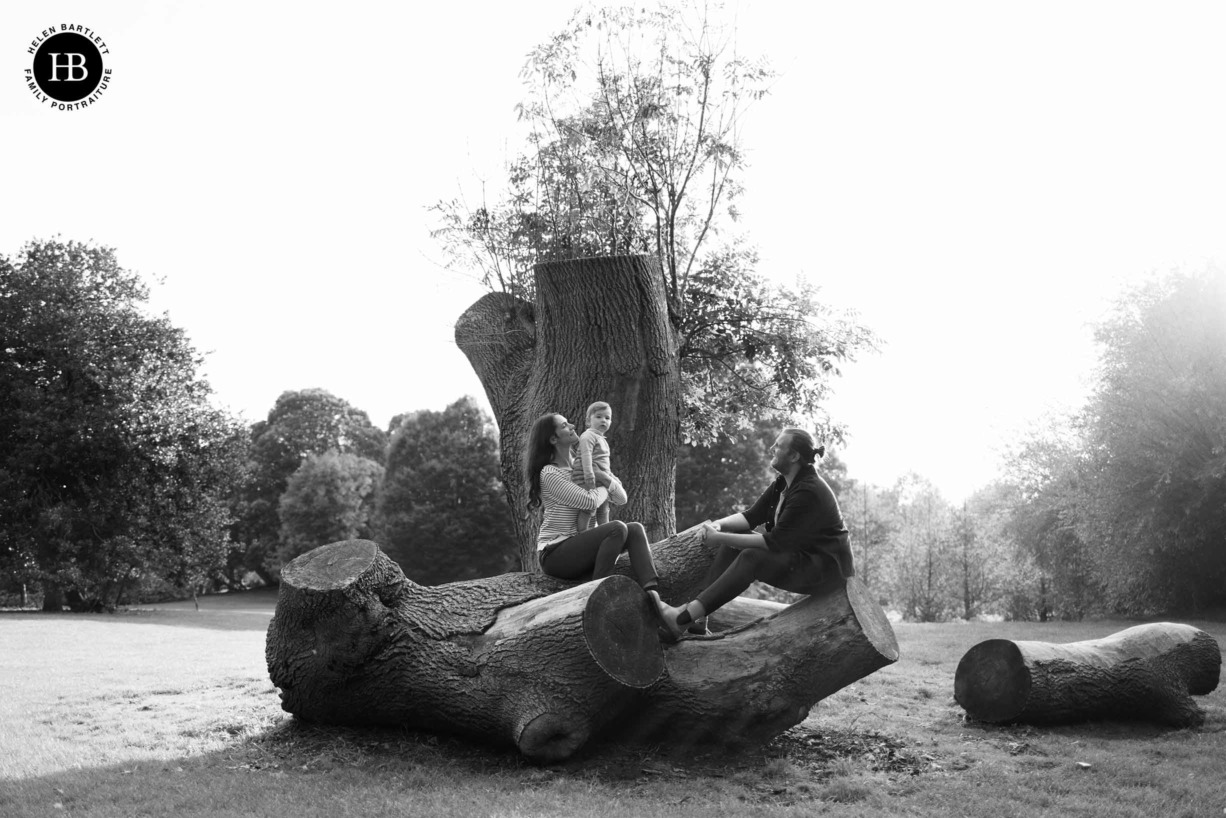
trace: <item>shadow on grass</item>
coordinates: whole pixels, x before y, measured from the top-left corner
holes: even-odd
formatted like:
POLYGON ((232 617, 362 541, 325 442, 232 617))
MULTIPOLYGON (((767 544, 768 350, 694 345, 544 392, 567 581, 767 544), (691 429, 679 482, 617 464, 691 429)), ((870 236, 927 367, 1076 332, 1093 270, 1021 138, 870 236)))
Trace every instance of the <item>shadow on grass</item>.
POLYGON ((1085 741, 1132 741, 1177 740, 1181 737, 1226 732, 1226 711, 1198 697, 1198 703, 1205 715, 1205 722, 1197 727, 1185 728, 1173 727, 1140 718, 1133 720, 1102 718, 1063 723, 1040 724, 979 722, 968 717, 962 724, 967 733, 974 731, 988 738, 1003 736, 1010 737, 1027 736, 1068 740, 1074 744, 1085 741))
MULTIPOLYGON (((94 815, 240 815, 297 816, 325 814, 328 803, 349 809, 364 802, 408 801, 460 790, 477 775, 516 769, 514 759, 487 752, 484 764, 460 763, 474 754, 450 752, 447 745, 397 731, 322 730, 288 719, 265 733, 247 738, 237 736, 221 750, 69 770, 0 784, 0 816, 24 816, 84 813, 94 815)), ((366 814, 382 814, 375 808, 366 814)))
POLYGON ((875 734, 825 733, 800 725, 764 747, 682 754, 659 747, 611 743, 595 744, 563 763, 538 766, 510 747, 398 728, 351 728, 314 725, 285 716, 259 734, 245 735, 231 724, 232 740, 218 751, 57 772, 0 786, 0 815, 69 814, 74 810, 91 814, 258 815, 330 815, 329 804, 343 806, 346 814, 427 814, 439 816, 497 814, 566 814, 571 799, 637 799, 653 808, 641 812, 627 804, 610 815, 708 814, 711 798, 730 799, 735 803, 788 805, 812 799, 811 790, 797 779, 817 782, 829 777, 831 768, 852 761, 861 765, 867 752, 894 761, 880 771, 914 776, 928 769, 927 762, 910 758, 901 741, 875 734), (410 804, 422 812, 402 813, 410 804), (685 810, 668 811, 669 806, 685 805, 685 810))

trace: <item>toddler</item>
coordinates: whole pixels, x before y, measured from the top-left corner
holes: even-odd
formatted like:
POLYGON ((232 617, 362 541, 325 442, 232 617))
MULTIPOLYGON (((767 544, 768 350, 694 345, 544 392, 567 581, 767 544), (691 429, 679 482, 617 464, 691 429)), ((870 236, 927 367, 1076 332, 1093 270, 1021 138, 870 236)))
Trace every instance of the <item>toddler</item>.
MULTIPOLYGON (((591 404, 586 411, 587 428, 579 438, 578 455, 573 467, 572 476, 573 482, 589 490, 597 488, 596 475, 600 471, 611 475, 610 458, 610 449, 605 436, 612 424, 612 411, 609 403, 598 401, 591 404)), ((577 521, 579 532, 588 529, 594 512, 597 526, 609 522, 609 509, 607 500, 593 512, 580 511, 577 521)))

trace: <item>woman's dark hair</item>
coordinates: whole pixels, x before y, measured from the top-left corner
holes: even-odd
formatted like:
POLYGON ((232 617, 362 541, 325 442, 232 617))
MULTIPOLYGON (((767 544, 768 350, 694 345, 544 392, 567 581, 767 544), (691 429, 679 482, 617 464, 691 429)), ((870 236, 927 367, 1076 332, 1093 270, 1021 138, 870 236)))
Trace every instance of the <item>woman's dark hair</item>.
POLYGON ((812 465, 817 458, 824 457, 825 450, 824 445, 820 446, 816 445, 812 436, 805 430, 794 428, 784 428, 782 432, 790 435, 792 449, 800 455, 802 465, 812 465))
POLYGON ((556 434, 556 413, 546 413, 534 422, 529 434, 524 460, 525 474, 529 487, 529 497, 528 504, 531 509, 541 505, 540 492, 540 477, 541 469, 552 460, 554 449, 550 438, 556 434))

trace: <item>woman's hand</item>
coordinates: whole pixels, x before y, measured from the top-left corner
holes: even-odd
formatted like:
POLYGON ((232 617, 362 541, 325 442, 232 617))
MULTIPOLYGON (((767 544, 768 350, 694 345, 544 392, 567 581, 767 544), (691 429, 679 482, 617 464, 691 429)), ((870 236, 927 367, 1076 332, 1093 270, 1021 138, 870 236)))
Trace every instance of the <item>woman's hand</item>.
POLYGON ((719 523, 708 520, 702 523, 702 542, 706 543, 710 540, 712 532, 720 532, 722 529, 719 523))
POLYGON ((594 472, 596 483, 607 488, 612 484, 613 478, 610 473, 601 469, 596 469, 594 472))

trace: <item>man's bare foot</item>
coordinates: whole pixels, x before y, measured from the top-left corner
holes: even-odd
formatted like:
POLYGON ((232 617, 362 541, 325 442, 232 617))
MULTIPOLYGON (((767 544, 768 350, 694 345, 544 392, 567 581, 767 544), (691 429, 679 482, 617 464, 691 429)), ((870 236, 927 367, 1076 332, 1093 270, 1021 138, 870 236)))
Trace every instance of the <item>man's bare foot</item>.
POLYGON ((674 642, 685 632, 685 627, 677 622, 678 615, 686 609, 670 606, 663 602, 657 591, 651 589, 648 593, 654 605, 659 618, 674 642))

